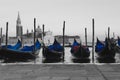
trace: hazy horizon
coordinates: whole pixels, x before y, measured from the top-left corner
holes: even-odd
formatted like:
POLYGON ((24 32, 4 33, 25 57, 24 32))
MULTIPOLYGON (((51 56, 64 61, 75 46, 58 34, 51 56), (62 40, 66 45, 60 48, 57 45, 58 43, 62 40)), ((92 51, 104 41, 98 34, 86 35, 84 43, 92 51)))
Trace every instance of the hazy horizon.
POLYGON ((0 27, 4 28, 3 29, 3 34, 5 34, 6 24, 6 22, 9 22, 9 36, 15 36, 16 34, 16 23, 18 12, 19 10, 21 21, 21 23, 23 27, 23 33, 26 33, 27 28, 28 29, 31 31, 33 28, 34 23, 34 19, 35 17, 37 22, 36 26, 36 28, 39 24, 42 29, 42 24, 45 24, 45 30, 51 30, 53 33, 53 35, 62 35, 63 21, 66 21, 66 25, 65 34, 68 35, 79 35, 84 37, 84 30, 85 26, 87 28, 87 32, 90 38, 92 35, 92 20, 94 17, 95 21, 95 37, 98 36, 105 36, 107 32, 107 28, 110 27, 111 37, 114 31, 116 37, 120 35, 119 27, 120 25, 120 18, 119 13, 120 15, 120 8, 119 10, 120 4, 119 6, 120 2, 119 0, 77 0, 0 0, 0 27))

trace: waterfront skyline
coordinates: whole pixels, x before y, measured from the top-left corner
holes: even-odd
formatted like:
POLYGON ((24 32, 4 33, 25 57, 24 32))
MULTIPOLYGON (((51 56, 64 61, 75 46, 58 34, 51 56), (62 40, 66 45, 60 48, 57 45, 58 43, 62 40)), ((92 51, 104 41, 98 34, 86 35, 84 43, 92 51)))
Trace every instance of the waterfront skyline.
POLYGON ((103 35, 104 37, 106 33, 107 35, 107 28, 110 27, 111 29, 111 36, 115 31, 115 35, 119 36, 120 34, 119 30, 120 22, 119 24, 120 19, 120 15, 119 17, 120 12, 119 7, 120 1, 118 0, 95 0, 8 0, 0 0, 0 27, 4 28, 3 29, 3 34, 5 34, 6 24, 7 20, 9 23, 9 36, 15 36, 16 34, 16 23, 18 12, 19 10, 21 21, 21 23, 23 27, 23 33, 27 33, 26 32, 28 28, 30 31, 33 29, 34 22, 34 18, 36 18, 37 22, 36 26, 37 25, 41 25, 40 26, 42 29, 42 24, 45 24, 45 30, 51 30, 55 36, 56 35, 61 34, 62 36, 63 21, 66 21, 66 35, 80 35, 84 36, 84 28, 86 27, 88 31, 88 36, 91 36, 92 32, 92 18, 96 19, 95 20, 95 36, 103 35))

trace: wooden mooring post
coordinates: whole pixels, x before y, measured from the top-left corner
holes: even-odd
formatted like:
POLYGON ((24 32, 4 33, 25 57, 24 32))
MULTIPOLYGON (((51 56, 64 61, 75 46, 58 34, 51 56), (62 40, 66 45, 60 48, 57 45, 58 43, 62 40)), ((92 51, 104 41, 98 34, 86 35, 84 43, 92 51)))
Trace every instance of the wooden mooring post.
POLYGON ((8 41, 8 22, 6 22, 6 47, 7 49, 8 41))
POLYGON ((87 47, 87 28, 85 28, 85 44, 87 47))
MULTIPOLYGON (((42 53, 44 53, 45 49, 43 48, 45 48, 44 39, 44 35, 45 25, 43 23, 42 28, 43 32, 42 37, 42 49, 43 49, 42 53)), ((43 61, 43 54, 42 56, 42 63, 43 61)))
MULTIPOLYGON (((36 41, 35 37, 36 39, 36 18, 34 18, 34 55, 35 53, 36 46, 35 45, 36 41)), ((35 58, 34 63, 36 63, 36 59, 35 58)))
POLYGON ((35 42, 36 34, 36 18, 34 18, 34 53, 35 51, 35 44, 36 40, 35 42))
POLYGON ((0 46, 2 46, 2 27, 1 29, 1 37, 0 42, 0 46))
POLYGON ((64 46, 65 42, 65 20, 63 23, 63 60, 64 62, 65 50, 65 44, 64 46))
POLYGON ((110 27, 108 27, 108 40, 110 37, 110 27))
POLYGON ((92 63, 94 63, 94 50, 95 52, 94 47, 94 19, 92 19, 92 63))
POLYGON ((42 27, 43 31, 42 42, 43 40, 43 47, 44 45, 44 35, 45 35, 44 31, 45 25, 43 23, 42 27))

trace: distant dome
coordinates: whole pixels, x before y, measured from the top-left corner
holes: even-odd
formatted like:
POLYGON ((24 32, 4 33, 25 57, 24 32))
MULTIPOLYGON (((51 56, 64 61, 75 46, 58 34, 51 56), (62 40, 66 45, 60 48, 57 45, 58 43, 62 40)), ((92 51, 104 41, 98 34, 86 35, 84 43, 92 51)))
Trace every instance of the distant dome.
POLYGON ((39 25, 37 29, 36 27, 36 32, 42 33, 42 31, 39 25))

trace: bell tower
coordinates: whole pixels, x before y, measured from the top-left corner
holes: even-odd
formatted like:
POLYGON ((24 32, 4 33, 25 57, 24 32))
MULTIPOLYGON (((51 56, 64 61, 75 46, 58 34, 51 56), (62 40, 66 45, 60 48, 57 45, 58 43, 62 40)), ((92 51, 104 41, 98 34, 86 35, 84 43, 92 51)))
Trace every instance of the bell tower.
POLYGON ((16 37, 21 37, 23 33, 23 29, 22 28, 20 16, 19 12, 18 11, 18 16, 16 22, 16 37))

